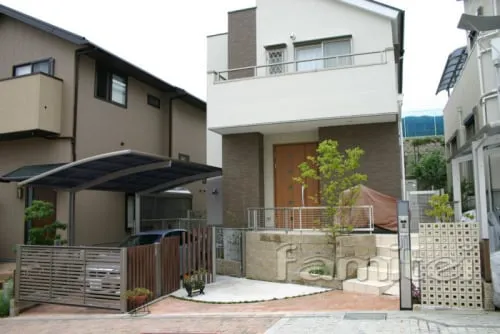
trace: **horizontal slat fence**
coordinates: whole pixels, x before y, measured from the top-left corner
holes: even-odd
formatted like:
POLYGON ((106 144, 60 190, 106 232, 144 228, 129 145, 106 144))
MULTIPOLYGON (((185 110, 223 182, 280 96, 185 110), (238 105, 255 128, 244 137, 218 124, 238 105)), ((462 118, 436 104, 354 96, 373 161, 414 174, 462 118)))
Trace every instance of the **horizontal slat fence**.
POLYGON ((58 304, 92 307, 121 310, 121 297, 123 290, 120 277, 122 268, 121 263, 122 256, 120 248, 68 247, 38 246, 30 245, 21 245, 17 247, 16 291, 15 295, 18 301, 58 304))
POLYGON ((201 270, 206 272, 205 279, 206 283, 214 282, 213 239, 213 227, 198 227, 179 237, 167 237, 157 244, 123 248, 67 247, 18 245, 15 291, 16 301, 103 308, 125 311, 132 305, 127 305, 126 291, 136 288, 148 288, 153 294, 154 299, 171 293, 181 288, 182 277, 187 274, 191 275, 201 270))

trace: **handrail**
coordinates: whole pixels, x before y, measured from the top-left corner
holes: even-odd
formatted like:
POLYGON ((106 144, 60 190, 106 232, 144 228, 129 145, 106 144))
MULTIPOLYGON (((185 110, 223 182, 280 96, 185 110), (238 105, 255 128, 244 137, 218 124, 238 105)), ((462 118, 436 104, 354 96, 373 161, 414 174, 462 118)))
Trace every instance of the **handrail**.
MULTIPOLYGON (((302 60, 295 60, 283 62, 268 64, 235 68, 228 69, 224 70, 213 70, 207 71, 207 74, 215 74, 215 81, 221 81, 232 80, 222 76, 222 73, 226 73, 228 74, 233 72, 246 71, 253 70, 255 75, 258 69, 273 68, 271 67, 294 65, 304 63, 310 63, 318 61, 332 60, 347 59, 361 56, 370 55, 381 55, 380 61, 375 64, 382 64, 387 63, 387 52, 393 50, 393 48, 385 48, 387 49, 376 51, 366 52, 349 54, 325 57, 321 57, 302 60)), ((355 67, 359 65, 354 64, 345 65, 334 66, 331 68, 355 67)), ((301 71, 297 70, 293 72, 308 72, 307 70, 301 71)))

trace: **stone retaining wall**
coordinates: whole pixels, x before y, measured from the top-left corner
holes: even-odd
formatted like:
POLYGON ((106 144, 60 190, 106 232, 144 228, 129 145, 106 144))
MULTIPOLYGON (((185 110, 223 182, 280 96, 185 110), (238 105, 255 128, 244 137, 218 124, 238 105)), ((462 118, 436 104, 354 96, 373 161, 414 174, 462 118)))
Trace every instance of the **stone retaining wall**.
POLYGON ((375 235, 354 235, 338 237, 336 261, 337 265, 337 276, 332 280, 331 271, 333 266, 332 255, 332 245, 328 245, 328 239, 324 232, 296 232, 269 231, 264 232, 246 232, 246 278, 269 281, 307 284, 340 289, 342 280, 357 277, 357 266, 365 266, 369 258, 376 255, 375 235), (316 267, 325 267, 330 271, 323 276, 309 274, 309 270, 316 267))

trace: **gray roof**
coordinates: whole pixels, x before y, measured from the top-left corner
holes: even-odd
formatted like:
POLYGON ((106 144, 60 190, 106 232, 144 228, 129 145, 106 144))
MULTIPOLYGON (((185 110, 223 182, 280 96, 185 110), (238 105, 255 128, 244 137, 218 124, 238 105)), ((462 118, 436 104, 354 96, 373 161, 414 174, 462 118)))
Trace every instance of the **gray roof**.
POLYGON ((20 21, 39 30, 44 31, 69 42, 76 45, 81 46, 89 50, 86 54, 90 57, 106 62, 112 63, 119 70, 139 80, 164 92, 174 92, 180 95, 179 99, 184 101, 204 110, 206 110, 206 102, 180 88, 170 84, 158 78, 144 70, 109 52, 88 40, 84 37, 73 33, 43 21, 0 4, 0 16, 4 15, 16 20, 20 21))

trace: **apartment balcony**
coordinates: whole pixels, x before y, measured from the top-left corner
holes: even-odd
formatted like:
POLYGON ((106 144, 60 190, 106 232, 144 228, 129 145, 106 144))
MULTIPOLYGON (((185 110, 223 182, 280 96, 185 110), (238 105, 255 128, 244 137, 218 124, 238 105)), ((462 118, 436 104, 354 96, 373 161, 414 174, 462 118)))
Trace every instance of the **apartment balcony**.
POLYGON ((36 136, 44 136, 59 135, 61 130, 62 93, 63 87, 62 80, 40 73, 35 74, 4 79, 0 81, 0 140, 6 140, 36 136))
POLYGON ((281 63, 220 71, 209 72, 208 93, 208 129, 221 134, 227 134, 249 132, 276 133, 292 131, 306 131, 322 126, 331 126, 395 121, 398 113, 397 66, 394 61, 394 52, 392 48, 380 51, 281 63))

